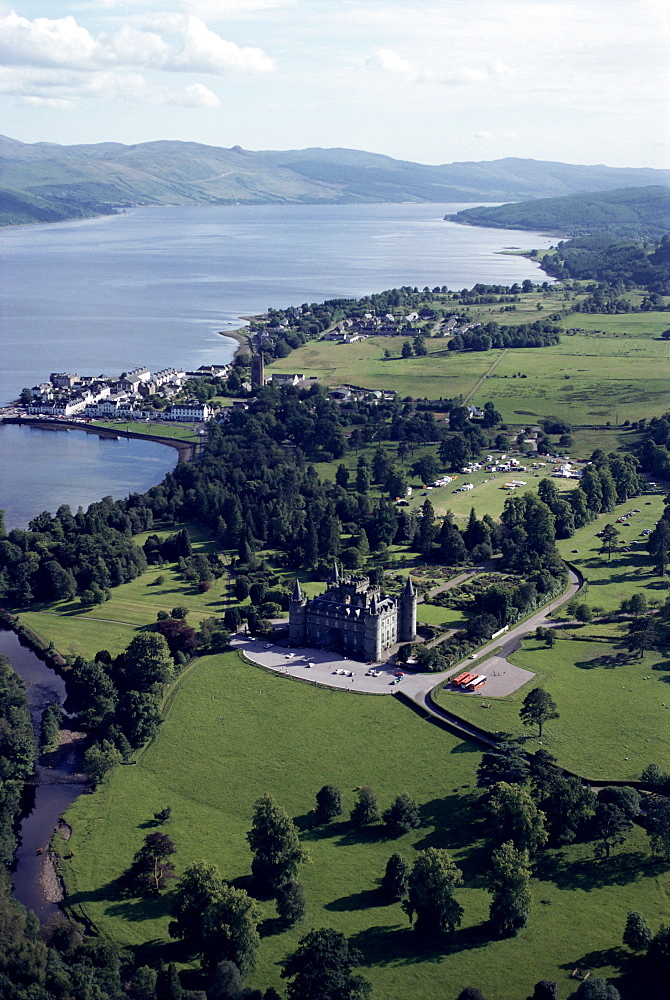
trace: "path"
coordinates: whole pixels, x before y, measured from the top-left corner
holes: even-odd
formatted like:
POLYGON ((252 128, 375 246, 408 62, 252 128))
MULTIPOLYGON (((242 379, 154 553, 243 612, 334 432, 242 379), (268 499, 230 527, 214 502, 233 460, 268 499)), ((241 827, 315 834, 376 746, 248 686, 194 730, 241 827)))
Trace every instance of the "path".
MULTIPOLYGON (((482 669, 485 661, 495 654, 500 661, 507 661, 508 656, 520 647, 521 640, 539 626, 549 625, 548 617, 553 611, 573 597, 581 587, 580 577, 569 567, 569 585, 565 592, 520 624, 513 628, 504 636, 490 642, 477 653, 476 658, 478 669, 482 669)), ((432 689, 468 666, 475 665, 469 656, 444 672, 436 674, 415 674, 402 679, 402 689, 409 698, 422 708, 437 716, 444 717, 445 713, 437 710, 430 696, 432 689)), ((508 663, 509 669, 519 669, 508 663)))
POLYGON ((470 401, 484 382, 491 374, 500 362, 509 351, 509 349, 504 349, 499 356, 493 363, 489 369, 479 380, 474 387, 466 397, 463 402, 463 406, 467 406, 470 401))
POLYGON ((433 588, 426 593, 426 598, 430 599, 439 594, 460 585, 465 582, 478 573, 494 571, 496 567, 495 561, 491 559, 477 566, 470 568, 457 576, 433 588))

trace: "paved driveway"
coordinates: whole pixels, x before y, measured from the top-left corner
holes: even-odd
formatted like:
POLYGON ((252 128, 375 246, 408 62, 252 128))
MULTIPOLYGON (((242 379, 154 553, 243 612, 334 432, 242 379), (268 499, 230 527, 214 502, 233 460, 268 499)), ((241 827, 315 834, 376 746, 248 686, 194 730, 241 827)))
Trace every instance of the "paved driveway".
POLYGON ((305 681, 322 684, 335 688, 378 694, 392 693, 403 687, 409 679, 407 675, 397 684, 392 684, 397 667, 393 664, 379 664, 372 668, 362 662, 350 660, 330 651, 310 648, 288 648, 270 644, 263 640, 253 639, 237 634, 231 641, 231 646, 241 652, 250 660, 276 672, 295 677, 305 681), (370 676, 370 669, 377 671, 379 676, 370 676))

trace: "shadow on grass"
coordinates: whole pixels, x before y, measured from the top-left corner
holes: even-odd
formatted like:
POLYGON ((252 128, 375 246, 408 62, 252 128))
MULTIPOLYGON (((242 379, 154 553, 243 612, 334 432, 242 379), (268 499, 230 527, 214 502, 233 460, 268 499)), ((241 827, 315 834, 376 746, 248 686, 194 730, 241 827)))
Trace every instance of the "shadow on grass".
POLYGON ((486 947, 491 941, 488 923, 459 929, 452 935, 446 935, 440 940, 423 940, 409 927, 374 926, 360 932, 350 938, 350 945, 360 950, 364 958, 364 964, 384 966, 393 965, 406 965, 428 961, 438 961, 458 952, 486 947))
POLYGON ((412 846, 417 850, 422 850, 428 847, 446 848, 452 850, 467 847, 471 842, 472 835, 471 822, 471 808, 467 800, 459 794, 451 794, 444 797, 433 799, 420 806, 421 827, 433 828, 412 846))
POLYGON ((608 949, 597 950, 584 954, 573 961, 562 963, 559 967, 571 971, 575 968, 579 968, 586 971, 611 966, 619 969, 630 960, 631 956, 627 950, 620 946, 615 946, 608 949))
POLYGON ((605 654, 595 657, 588 661, 576 661, 575 666, 581 669, 592 669, 598 667, 603 667, 606 669, 613 669, 618 666, 627 665, 632 662, 632 658, 630 654, 622 652, 614 654, 605 654))
POLYGON ((286 923, 278 917, 271 917, 261 921, 258 926, 258 932, 261 938, 276 936, 284 932, 287 928, 286 923))
POLYGON ((324 909, 332 911, 341 912, 359 910, 378 906, 385 901, 379 888, 365 890, 335 899, 329 903, 325 904, 324 909))
POLYGON ((559 856, 543 856, 537 862, 536 876, 539 880, 552 882, 559 888, 585 891, 615 885, 624 886, 637 881, 642 878, 655 877, 667 870, 667 862, 661 859, 653 858, 641 851, 635 851, 613 855, 608 859, 583 858, 566 864, 559 856))
POLYGON ((136 922, 163 918, 170 913, 170 903, 165 896, 151 898, 141 897, 130 898, 113 903, 107 907, 107 912, 110 916, 119 917, 130 922, 136 922))

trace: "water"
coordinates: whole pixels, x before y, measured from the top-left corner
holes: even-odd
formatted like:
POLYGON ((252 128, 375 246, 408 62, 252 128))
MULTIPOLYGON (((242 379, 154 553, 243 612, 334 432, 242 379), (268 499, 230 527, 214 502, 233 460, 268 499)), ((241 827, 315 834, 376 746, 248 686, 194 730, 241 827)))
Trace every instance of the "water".
POLYGON ((469 287, 478 281, 511 283, 528 278, 545 281, 546 275, 525 258, 498 253, 506 246, 546 248, 552 240, 540 234, 461 226, 441 218, 463 205, 387 204, 344 206, 222 206, 141 208, 116 216, 51 225, 17 227, 0 232, 3 272, 0 300, 3 352, 0 403, 16 398, 22 388, 48 379, 51 370, 114 375, 142 364, 155 369, 228 362, 234 353, 235 342, 218 334, 242 326, 242 317, 277 308, 341 296, 354 297, 403 285, 469 287))
MULTIPOLYGON (((44 882, 51 875, 47 849, 59 818, 82 791, 82 784, 68 784, 80 766, 79 756, 75 748, 71 746, 61 749, 48 766, 38 764, 36 771, 38 786, 26 788, 23 816, 19 830, 20 844, 15 856, 14 886, 16 898, 36 913, 42 923, 46 923, 59 912, 58 904, 45 897, 44 882)), ((0 630, 0 653, 10 659, 14 670, 23 679, 36 734, 39 730, 41 715, 45 705, 65 699, 65 684, 62 678, 43 663, 32 651, 21 645, 14 633, 0 630)))
POLYGON ((26 528, 31 519, 46 510, 54 514, 61 504, 70 504, 74 513, 79 505, 85 507, 107 495, 119 500, 134 492, 142 493, 162 480, 175 466, 178 457, 175 449, 150 441, 122 438, 102 438, 82 430, 44 429, 30 426, 9 424, 0 427, 0 504, 4 509, 7 528, 26 528))

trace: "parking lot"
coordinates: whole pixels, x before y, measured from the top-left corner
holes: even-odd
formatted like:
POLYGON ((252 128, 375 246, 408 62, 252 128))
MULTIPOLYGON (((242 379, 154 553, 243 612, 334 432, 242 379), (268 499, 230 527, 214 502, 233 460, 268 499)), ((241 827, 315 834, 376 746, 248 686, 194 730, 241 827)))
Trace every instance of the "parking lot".
POLYGON ((389 694, 402 689, 407 678, 396 679, 395 674, 398 668, 393 664, 378 664, 373 667, 361 662, 347 659, 331 651, 308 648, 296 648, 290 649, 239 634, 231 638, 231 646, 241 652, 250 660, 276 672, 332 687, 369 693, 389 694))

